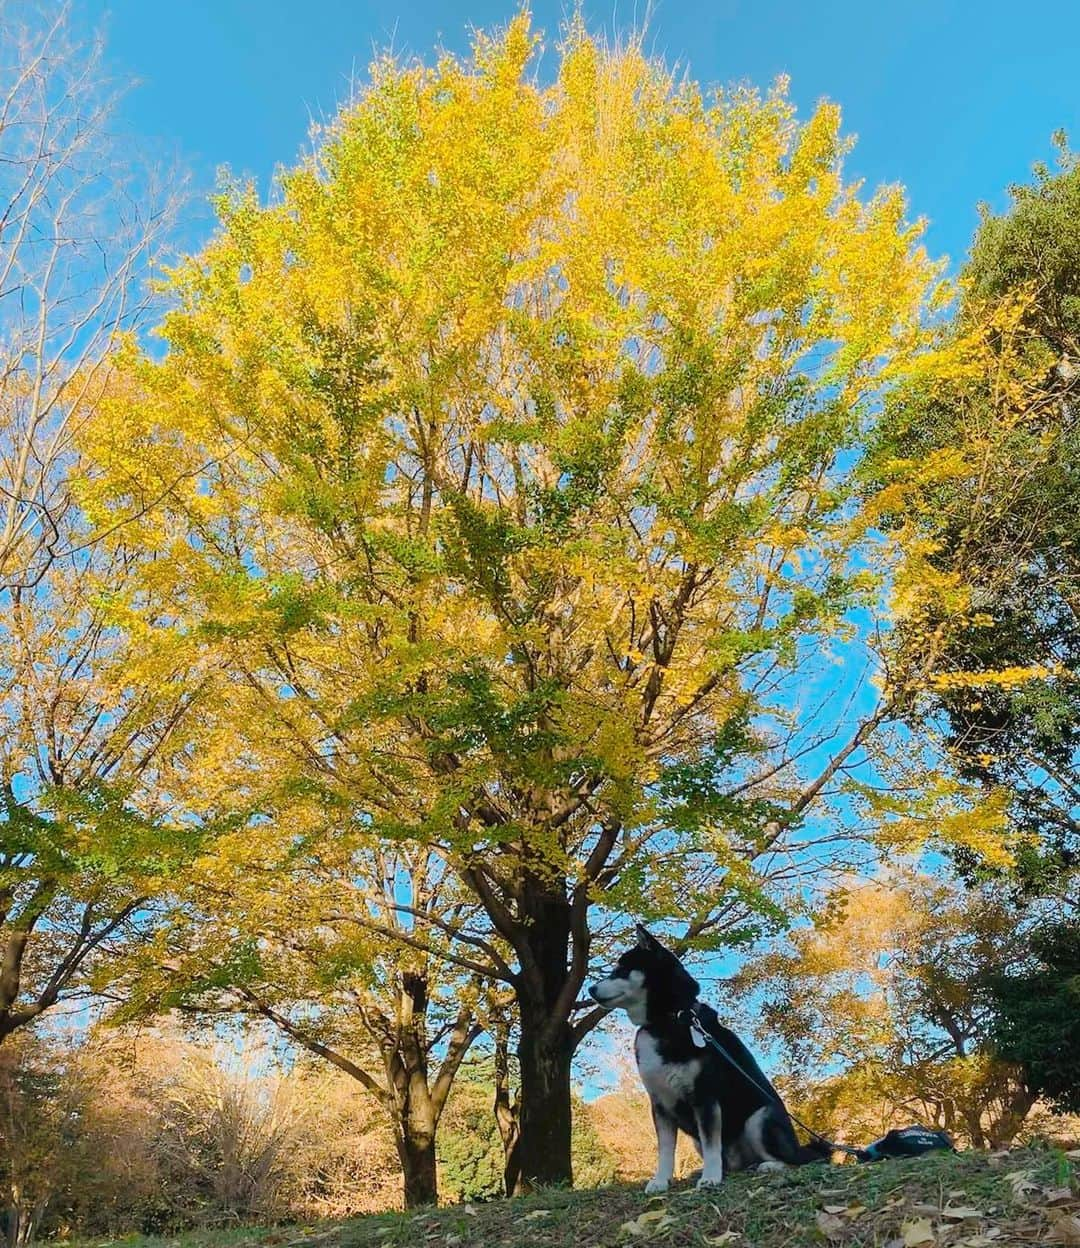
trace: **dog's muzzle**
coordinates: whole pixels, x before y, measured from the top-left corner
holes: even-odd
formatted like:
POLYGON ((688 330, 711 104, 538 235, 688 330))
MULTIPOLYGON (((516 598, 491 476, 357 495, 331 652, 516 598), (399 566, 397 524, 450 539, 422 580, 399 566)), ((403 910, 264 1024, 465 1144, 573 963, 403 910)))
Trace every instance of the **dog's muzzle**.
POLYGON ((608 1010, 611 1010, 617 1007, 622 998, 623 993, 617 992, 613 995, 605 995, 602 991, 604 984, 602 982, 590 986, 587 990, 589 994, 599 1005, 608 1010))

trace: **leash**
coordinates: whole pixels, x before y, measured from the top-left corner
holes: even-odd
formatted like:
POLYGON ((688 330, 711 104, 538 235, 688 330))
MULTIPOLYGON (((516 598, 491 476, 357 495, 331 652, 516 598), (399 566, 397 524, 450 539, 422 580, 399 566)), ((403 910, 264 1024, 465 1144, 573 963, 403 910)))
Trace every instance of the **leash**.
MULTIPOLYGON (((770 1100, 779 1099, 774 1089, 763 1086, 758 1080, 748 1073, 706 1028, 698 1016, 696 1003, 675 1016, 706 1044, 710 1046, 753 1086, 770 1100)), ((843 1152, 849 1155, 859 1158, 863 1150, 840 1144, 828 1139, 803 1122, 785 1108, 789 1118, 813 1139, 827 1146, 830 1150, 843 1152)))

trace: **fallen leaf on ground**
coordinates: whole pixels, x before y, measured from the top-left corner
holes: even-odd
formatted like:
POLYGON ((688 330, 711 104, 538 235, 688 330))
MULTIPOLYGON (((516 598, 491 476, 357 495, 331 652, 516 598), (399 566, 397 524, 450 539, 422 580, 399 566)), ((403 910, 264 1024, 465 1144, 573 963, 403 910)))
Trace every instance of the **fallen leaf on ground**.
POLYGON ((521 1220, 526 1221, 531 1221, 550 1216, 551 1211, 547 1209, 540 1209, 529 1213, 521 1220))
POLYGON ((942 1215, 947 1218, 957 1220, 964 1220, 985 1217, 983 1211, 972 1207, 958 1206, 948 1206, 942 1210, 942 1215))
POLYGON ((846 1216, 849 1219, 853 1220, 866 1211, 866 1206, 859 1204, 843 1205, 837 1204, 823 1206, 825 1212, 829 1214, 838 1214, 846 1216))
POLYGON ((1021 1170, 1008 1173, 1004 1177, 1011 1187, 1015 1196, 1019 1197, 1030 1191, 1038 1190, 1038 1184, 1032 1180, 1033 1170, 1021 1170))
POLYGON ((1044 1197, 1047 1203, 1053 1204, 1071 1200, 1073 1195, 1071 1188, 1067 1186, 1063 1186, 1044 1190, 1044 1197))
POLYGON ((901 1229, 901 1237, 905 1248, 915 1248, 919 1245, 933 1242, 936 1236, 929 1218, 920 1218, 915 1220, 903 1223, 901 1229))
POLYGON ((1052 1225, 1052 1233, 1055 1240, 1060 1243, 1073 1244, 1080 1243, 1080 1218, 1061 1210, 1051 1210, 1052 1225))
POLYGON ((844 1222, 832 1213, 823 1210, 818 1212, 816 1216, 816 1222, 819 1230, 829 1239, 838 1239, 844 1234, 844 1222))
POLYGON ((729 1230, 720 1234, 705 1238, 705 1243, 716 1248, 720 1248, 720 1246, 729 1244, 740 1237, 739 1233, 733 1230, 729 1230))
POLYGON ((647 1210, 635 1219, 622 1224, 619 1233, 638 1238, 651 1238, 675 1223, 675 1219, 666 1213, 663 1208, 647 1210))

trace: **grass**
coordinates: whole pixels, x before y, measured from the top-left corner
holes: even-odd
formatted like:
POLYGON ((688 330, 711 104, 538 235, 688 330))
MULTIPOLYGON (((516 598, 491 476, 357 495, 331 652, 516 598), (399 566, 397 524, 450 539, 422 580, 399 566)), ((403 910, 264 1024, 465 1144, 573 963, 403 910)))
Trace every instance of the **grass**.
POLYGON ((552 1189, 511 1201, 449 1207, 416 1213, 376 1215, 309 1226, 190 1233, 170 1239, 129 1238, 118 1241, 82 1241, 85 1248, 297 1248, 308 1244, 329 1248, 601 1248, 653 1243, 659 1248, 933 1248, 1010 1248, 1014 1245, 1080 1244, 1080 1201, 1074 1157, 1052 1149, 1025 1149, 999 1154, 932 1154, 906 1161, 886 1161, 867 1166, 812 1166, 778 1175, 734 1174, 721 1187, 698 1192, 691 1186, 677 1187, 662 1197, 646 1197, 636 1186, 574 1192, 552 1189))

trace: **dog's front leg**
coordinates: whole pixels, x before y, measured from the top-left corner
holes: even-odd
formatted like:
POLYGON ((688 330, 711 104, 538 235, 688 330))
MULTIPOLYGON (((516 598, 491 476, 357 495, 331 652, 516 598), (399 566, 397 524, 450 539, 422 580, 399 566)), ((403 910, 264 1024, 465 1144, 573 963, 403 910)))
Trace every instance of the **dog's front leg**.
POLYGON ((657 1137, 658 1157, 656 1172, 645 1188, 646 1193, 666 1192, 673 1177, 677 1134, 677 1126, 655 1102, 651 1102, 652 1114, 657 1137))
POLYGON ((724 1168, 722 1142, 722 1119, 719 1105, 714 1104, 695 1110, 695 1118, 699 1137, 700 1149, 703 1161, 703 1169, 697 1187, 718 1185, 723 1181, 724 1168))

